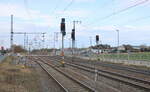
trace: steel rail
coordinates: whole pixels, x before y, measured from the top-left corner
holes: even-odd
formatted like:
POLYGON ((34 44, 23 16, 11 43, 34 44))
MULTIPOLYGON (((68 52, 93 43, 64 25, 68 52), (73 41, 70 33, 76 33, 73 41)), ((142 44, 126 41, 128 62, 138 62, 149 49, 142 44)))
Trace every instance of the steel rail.
POLYGON ((44 61, 46 60, 44 60, 40 58, 39 58, 41 61, 42 62, 45 64, 46 64, 51 67, 65 76, 78 84, 85 88, 89 90, 89 92, 97 92, 97 91, 89 86, 78 80, 70 76, 68 76, 70 75, 66 73, 57 68, 50 64, 46 62, 44 61))
POLYGON ((54 76, 50 74, 46 68, 44 68, 44 66, 38 62, 36 60, 36 63, 40 65, 43 70, 53 79, 54 79, 54 80, 64 91, 65 92, 69 92, 57 79, 53 77, 54 76))
MULTIPOLYGON (((98 69, 98 74, 107 78, 115 80, 121 82, 125 83, 129 85, 144 89, 145 90, 146 90, 150 91, 150 87, 145 86, 137 84, 138 83, 133 83, 129 81, 121 80, 123 79, 116 78, 106 75, 102 74, 101 72, 107 73, 113 75, 128 79, 133 80, 136 82, 142 83, 150 85, 150 81, 148 81, 141 79, 129 76, 128 76, 121 74, 117 73, 104 70, 102 70, 98 69)), ((86 66, 82 64, 83 65, 79 64, 76 64, 72 62, 73 63, 65 63, 68 65, 79 68, 92 73, 96 73, 95 72, 93 67, 86 66)), ((56 61, 58 61, 60 60, 55 58, 56 61)))

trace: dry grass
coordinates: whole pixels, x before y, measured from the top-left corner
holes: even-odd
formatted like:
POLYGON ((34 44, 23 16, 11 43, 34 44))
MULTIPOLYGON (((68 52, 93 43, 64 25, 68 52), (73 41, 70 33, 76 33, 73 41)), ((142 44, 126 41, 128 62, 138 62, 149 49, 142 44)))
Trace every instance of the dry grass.
POLYGON ((14 65, 10 62, 12 62, 12 57, 9 57, 5 59, 3 63, 0 64, 0 92, 40 92, 39 85, 38 76, 34 69, 33 68, 25 67, 22 65, 14 65))

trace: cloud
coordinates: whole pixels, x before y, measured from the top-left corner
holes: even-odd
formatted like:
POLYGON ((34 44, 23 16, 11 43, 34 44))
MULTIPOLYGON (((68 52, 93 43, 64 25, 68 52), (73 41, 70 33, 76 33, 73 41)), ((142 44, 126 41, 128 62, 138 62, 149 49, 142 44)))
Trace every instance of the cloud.
POLYGON ((16 15, 14 16, 16 17, 24 19, 28 19, 27 14, 25 11, 25 10, 26 9, 21 6, 14 4, 0 3, 0 9, 1 13, 0 11, 0 17, 7 17, 11 15, 12 14, 16 15))
MULTIPOLYGON (((60 21, 59 16, 57 19, 55 15, 51 15, 53 16, 46 14, 42 13, 42 12, 37 10, 27 9, 26 8, 22 6, 17 4, 1 3, 0 6, 0 18, 8 17, 6 18, 9 19, 10 19, 10 15, 13 14, 14 16, 14 20, 22 19, 21 20, 21 24, 18 21, 15 22, 18 22, 16 26, 19 25, 17 26, 25 25, 25 26, 30 25, 35 25, 45 27, 49 27, 51 28, 58 27, 58 25, 60 21)), ((64 13, 60 11, 56 12, 56 16, 57 15, 67 16, 68 19, 73 17, 74 18, 80 18, 87 17, 90 13, 89 11, 81 10, 74 10, 70 11, 65 11, 64 13)))
POLYGON ((109 30, 110 31, 115 30, 115 27, 113 26, 103 26, 99 27, 94 27, 93 30, 109 30))
POLYGON ((86 37, 93 36, 95 36, 97 34, 101 34, 103 38, 106 43, 116 39, 116 35, 117 35, 115 30, 117 29, 120 30, 120 37, 122 42, 121 43, 122 45, 124 41, 139 41, 140 44, 142 44, 142 40, 143 42, 147 41, 148 41, 148 37, 150 36, 150 27, 149 25, 139 26, 133 26, 129 25, 123 26, 117 26, 108 25, 104 26, 90 27, 85 28, 87 27, 83 27, 79 28, 83 30, 80 30, 78 34, 80 34, 81 37, 83 35, 84 38, 86 33, 86 37), (144 41, 143 39, 144 39, 146 40, 144 41))
POLYGON ((84 26, 80 28, 83 30, 88 30, 86 29, 91 30, 99 31, 97 30, 102 31, 113 31, 118 29, 119 30, 123 32, 128 32, 132 31, 135 32, 133 31, 140 32, 145 31, 150 32, 149 29, 150 31, 150 26, 148 25, 134 26, 129 25, 121 26, 110 25, 106 25, 104 26, 100 26, 90 27, 86 27, 84 26))
POLYGON ((14 18, 18 19, 18 18, 25 21, 29 21, 33 22, 37 24, 39 23, 39 25, 43 26, 47 26, 51 25, 51 26, 56 23, 54 20, 54 16, 51 16, 47 14, 41 13, 40 11, 28 9, 25 9, 25 7, 15 4, 13 4, 1 3, 0 6, 0 12, 1 10, 0 15, 1 19, 3 17, 10 17, 11 14, 15 15, 14 16, 14 18), (33 21, 37 21, 40 20, 40 22, 35 22, 33 21))
MULTIPOLYGON (((0 32, 1 34, 5 33, 10 33, 10 14, 14 14, 14 31, 31 32, 45 32, 49 33, 53 35, 53 32, 56 31, 60 32, 59 25, 60 27, 60 19, 61 17, 56 18, 55 16, 56 15, 59 16, 66 16, 66 30, 67 32, 71 32, 72 28, 72 21, 75 19, 79 20, 82 19, 83 24, 87 20, 83 20, 86 18, 89 20, 91 20, 86 17, 93 16, 91 15, 92 13, 87 9, 83 10, 76 8, 78 9, 72 10, 68 10, 64 12, 60 11, 56 11, 55 15, 54 15, 50 15, 46 14, 41 11, 38 10, 28 9, 29 15, 24 7, 20 5, 14 4, 0 3, 0 17, 2 20, 0 23, 0 25, 4 25, 2 26, 0 26, 0 32), (3 21, 6 19, 7 19, 7 21, 3 21), (2 19, 5 18, 4 20, 2 19)), ((89 39, 89 38, 91 35, 94 39, 95 42, 95 36, 96 34, 100 34, 102 37, 102 41, 105 43, 112 44, 116 44, 116 35, 117 35, 115 31, 117 29, 121 30, 120 31, 120 34, 121 44, 126 41, 130 42, 135 41, 139 42, 141 45, 142 41, 144 42, 149 42, 148 39, 150 32, 149 33, 150 28, 149 25, 139 26, 130 26, 132 25, 120 26, 109 25, 99 26, 91 26, 93 25, 82 26, 82 24, 77 24, 76 27, 76 37, 79 43, 81 41, 79 44, 83 44, 81 43, 84 42, 86 43, 89 39)), ((92 2, 96 0, 76 0, 74 1, 81 2, 92 2)), ((64 38, 68 40, 70 38, 70 34, 67 34, 66 38, 64 38)), ((9 39, 10 35, 11 34, 9 34, 7 39, 6 42, 9 39)), ((61 42, 61 35, 59 35, 59 39, 61 42)), ((51 40, 53 40, 53 36, 51 36, 51 40)), ((124 5, 122 8, 124 8, 126 6, 124 5)), ((67 0, 65 1, 69 1, 71 0, 67 0)), ((117 8, 120 9, 122 9, 121 8, 117 8)), ((50 36, 45 36, 48 37, 50 36)), ((24 40, 19 40, 22 41, 24 40)), ((7 44, 10 42, 6 43, 7 44)))
POLYGON ((131 6, 136 6, 134 5, 138 6, 137 5, 150 4, 150 1, 148 0, 116 0, 116 2, 119 7, 119 9, 124 9, 131 6))
POLYGON ((70 11, 64 11, 66 12, 60 11, 56 12, 57 15, 67 16, 72 17, 77 17, 80 18, 78 17, 82 18, 85 17, 89 17, 87 16, 91 13, 89 11, 83 10, 74 10, 70 11))
MULTIPOLYGON (((95 0, 73 0, 76 2, 93 2, 97 0, 95 0)), ((68 2, 73 1, 71 0, 64 0, 68 2)))
MULTIPOLYGON (((55 21, 54 16, 51 16, 47 14, 45 14, 37 10, 28 9, 28 12, 31 14, 29 15, 24 7, 20 5, 14 4, 4 3, 0 3, 0 16, 1 22, 0 20, 0 25, 3 25, 1 26, 0 27, 0 42, 1 40, 5 42, 6 43, 2 43, 0 44, 7 46, 5 47, 9 47, 10 43, 9 45, 10 35, 10 15, 13 14, 14 16, 14 32, 47 32, 48 30, 48 28, 54 28, 56 25, 56 19, 55 21)), ((14 38, 14 42, 15 44, 18 43, 22 44, 23 42, 23 36, 21 35, 15 35, 14 38)))
POLYGON ((143 31, 148 32, 150 32, 149 29, 150 31, 150 26, 149 25, 137 26, 126 25, 121 27, 120 28, 120 29, 125 31, 126 32, 131 32, 129 31, 136 32, 134 31, 141 33, 143 33, 143 31))
POLYGON ((74 1, 81 2, 93 2, 97 0, 76 0, 74 1))

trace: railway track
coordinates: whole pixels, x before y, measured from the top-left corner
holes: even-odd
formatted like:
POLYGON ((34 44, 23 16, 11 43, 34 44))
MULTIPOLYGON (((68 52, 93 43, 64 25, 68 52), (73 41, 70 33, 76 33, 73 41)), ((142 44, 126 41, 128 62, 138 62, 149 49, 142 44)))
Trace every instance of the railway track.
POLYGON ((110 67, 114 69, 123 70, 130 71, 131 72, 138 73, 146 75, 149 75, 150 77, 150 71, 148 70, 138 69, 129 67, 121 66, 113 64, 110 64, 102 62, 98 64, 105 67, 110 67))
MULTIPOLYGON (((103 67, 108 67, 114 69, 128 71, 135 73, 143 74, 146 75, 150 76, 150 70, 139 69, 135 68, 131 67, 133 68, 130 67, 117 65, 117 64, 108 63, 102 62, 95 62, 95 64, 103 67)), ((82 63, 90 64, 91 63, 86 61, 89 61, 87 60, 76 58, 67 57, 66 56, 65 61, 70 62, 71 60, 82 63), (82 60, 83 62, 81 62, 82 60), (85 60, 86 62, 84 62, 85 60)), ((55 56, 52 58, 57 58, 61 59, 61 57, 59 56, 55 56)))
POLYGON ((53 79, 61 86, 64 91, 65 92, 94 92, 96 91, 83 83, 75 79, 62 71, 56 67, 53 67, 55 66, 49 64, 45 62, 43 61, 45 60, 41 60, 37 62, 52 78, 53 76, 53 79))
MULTIPOLYGON (((150 90, 150 81, 148 81, 134 77, 129 76, 117 73, 104 70, 101 70, 97 68, 98 72, 99 75, 113 80, 124 83, 128 85, 133 86, 137 88, 139 88, 145 90, 147 92, 149 92, 150 90)), ((95 73, 95 68, 93 67, 87 66, 82 64, 78 64, 71 62, 73 63, 66 63, 67 65, 78 68, 79 69, 81 69, 88 72, 95 73)), ((60 61, 60 59, 54 58, 50 58, 53 59, 55 61, 60 61)))
MULTIPOLYGON (((150 70, 139 69, 135 68, 131 67, 133 68, 125 66, 121 66, 116 64, 103 62, 96 62, 96 64, 97 64, 104 67, 109 67, 113 69, 122 70, 128 71, 136 73, 144 74, 145 75, 149 75, 150 77, 150 70)), ((81 61, 80 60, 76 58, 75 60, 77 61, 81 61)), ((82 58, 82 60, 83 60, 83 59, 82 58)))
MULTIPOLYGON (((35 62, 39 65, 40 65, 41 68, 49 75, 60 88, 61 90, 61 92, 69 92, 57 79, 50 73, 48 71, 41 63, 37 62, 35 62)), ((58 91, 56 90, 55 90, 56 92, 58 91)), ((58 88, 57 87, 57 89, 58 89, 58 88)))

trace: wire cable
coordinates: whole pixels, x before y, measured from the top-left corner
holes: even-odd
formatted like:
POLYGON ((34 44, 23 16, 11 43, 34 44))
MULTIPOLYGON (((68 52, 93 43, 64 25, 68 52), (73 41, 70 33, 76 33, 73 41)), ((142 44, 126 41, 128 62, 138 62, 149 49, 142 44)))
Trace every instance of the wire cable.
POLYGON ((56 6, 54 8, 51 13, 52 14, 54 14, 60 3, 59 2, 61 1, 57 0, 56 6))
POLYGON ((75 0, 71 0, 69 4, 63 9, 62 13, 63 13, 73 4, 75 0))
POLYGON ((32 17, 30 12, 29 9, 28 4, 28 0, 24 0, 24 5, 25 9, 30 21, 33 22, 34 29, 36 32, 37 28, 36 25, 32 19, 34 18, 32 17))
POLYGON ((98 20, 102 20, 100 21, 105 20, 113 16, 121 13, 133 8, 138 6, 139 5, 143 4, 149 1, 150 0, 145 0, 143 1, 142 1, 133 5, 130 6, 126 8, 120 10, 112 13, 108 15, 98 19, 97 19, 96 23, 95 21, 91 23, 88 24, 88 25, 97 23, 98 20))
POLYGON ((32 17, 28 8, 28 1, 26 0, 24 0, 24 6, 27 13, 30 19, 32 19, 32 17))
POLYGON ((149 16, 142 17, 131 20, 127 21, 124 23, 122 24, 133 23, 147 19, 149 19, 150 18, 150 14, 149 16))

